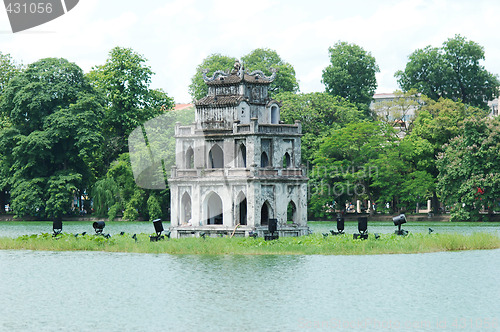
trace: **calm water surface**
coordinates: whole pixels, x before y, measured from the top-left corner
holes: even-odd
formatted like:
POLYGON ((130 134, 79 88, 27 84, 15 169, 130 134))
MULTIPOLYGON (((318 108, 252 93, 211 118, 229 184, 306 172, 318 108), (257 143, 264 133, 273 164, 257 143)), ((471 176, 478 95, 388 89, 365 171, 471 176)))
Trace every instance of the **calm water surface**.
POLYGON ((345 256, 182 256, 125 253, 0 251, 0 331, 243 331, 402 331, 499 331, 500 306, 500 250, 402 255, 345 256))

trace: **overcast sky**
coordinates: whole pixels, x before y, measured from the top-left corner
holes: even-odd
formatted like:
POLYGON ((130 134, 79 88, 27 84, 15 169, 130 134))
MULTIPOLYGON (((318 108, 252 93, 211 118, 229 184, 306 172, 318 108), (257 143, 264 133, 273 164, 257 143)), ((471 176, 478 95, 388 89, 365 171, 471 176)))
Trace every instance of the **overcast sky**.
POLYGON ((148 64, 156 74, 153 78, 153 87, 163 89, 179 103, 190 102, 188 86, 198 64, 211 53, 218 53, 239 58, 257 48, 272 48, 295 68, 301 92, 325 91, 321 79, 322 70, 328 65, 328 47, 340 41, 358 44, 375 57, 381 71, 377 76, 378 92, 391 92, 398 88, 394 73, 405 67, 408 55, 417 49, 428 45, 439 46, 447 39, 459 34, 484 46, 486 59, 483 64, 491 73, 500 74, 500 1, 496 0, 393 0, 338 0, 326 1, 314 0, 246 0, 81 0, 75 8, 60 18, 25 32, 12 34, 5 9, 0 10, 0 52, 11 54, 17 61, 27 64, 45 57, 62 57, 76 63, 87 73, 93 66, 104 63, 110 50, 116 46, 129 47, 148 58, 148 64))

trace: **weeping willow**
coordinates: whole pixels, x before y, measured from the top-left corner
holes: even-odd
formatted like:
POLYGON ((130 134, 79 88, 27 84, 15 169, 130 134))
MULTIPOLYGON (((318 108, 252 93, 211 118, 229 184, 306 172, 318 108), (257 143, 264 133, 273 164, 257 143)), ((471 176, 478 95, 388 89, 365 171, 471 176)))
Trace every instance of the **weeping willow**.
POLYGON ((119 186, 113 178, 105 178, 96 182, 92 190, 92 194, 93 198, 95 212, 100 216, 108 215, 108 211, 113 207, 121 204, 121 199, 119 193, 119 186))

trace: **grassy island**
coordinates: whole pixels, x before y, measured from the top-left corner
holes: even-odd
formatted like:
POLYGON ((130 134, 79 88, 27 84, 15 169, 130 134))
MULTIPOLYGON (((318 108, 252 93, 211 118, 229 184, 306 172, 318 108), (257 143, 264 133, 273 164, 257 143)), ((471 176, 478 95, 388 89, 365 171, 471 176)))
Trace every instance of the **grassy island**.
POLYGON ((292 238, 282 238, 272 241, 265 241, 261 238, 205 238, 166 239, 158 242, 150 242, 149 235, 145 234, 138 234, 135 241, 130 234, 120 235, 115 235, 109 238, 93 235, 76 236, 65 233, 55 237, 50 234, 23 236, 16 238, 0 238, 0 250, 35 250, 58 251, 90 251, 181 254, 218 254, 265 255, 269 254, 290 255, 360 255, 383 254, 403 254, 469 250, 495 249, 500 248, 500 238, 494 234, 484 233, 475 233, 470 235, 458 234, 410 234, 404 237, 391 234, 382 234, 377 240, 372 233, 367 240, 353 240, 352 234, 325 237, 319 233, 308 236, 292 238))

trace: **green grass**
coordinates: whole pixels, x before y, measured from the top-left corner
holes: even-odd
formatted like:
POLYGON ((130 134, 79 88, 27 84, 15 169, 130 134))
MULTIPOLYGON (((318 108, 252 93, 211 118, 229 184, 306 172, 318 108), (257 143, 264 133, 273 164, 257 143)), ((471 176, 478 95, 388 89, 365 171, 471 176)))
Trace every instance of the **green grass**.
POLYGON ((261 238, 198 238, 170 239, 157 242, 150 242, 148 234, 138 234, 136 243, 129 234, 122 236, 116 235, 107 240, 103 236, 87 235, 76 238, 71 234, 63 234, 54 239, 51 234, 24 236, 15 239, 9 238, 0 238, 0 250, 35 250, 58 251, 95 251, 118 252, 182 254, 231 254, 254 255, 272 254, 289 255, 360 255, 383 254, 404 254, 468 250, 496 249, 500 247, 500 238, 494 234, 482 233, 475 233, 471 235, 457 234, 411 234, 403 238, 392 234, 382 234, 380 238, 376 240, 371 233, 368 240, 353 240, 351 235, 322 237, 321 233, 303 237, 283 238, 273 241, 265 241, 261 238))

